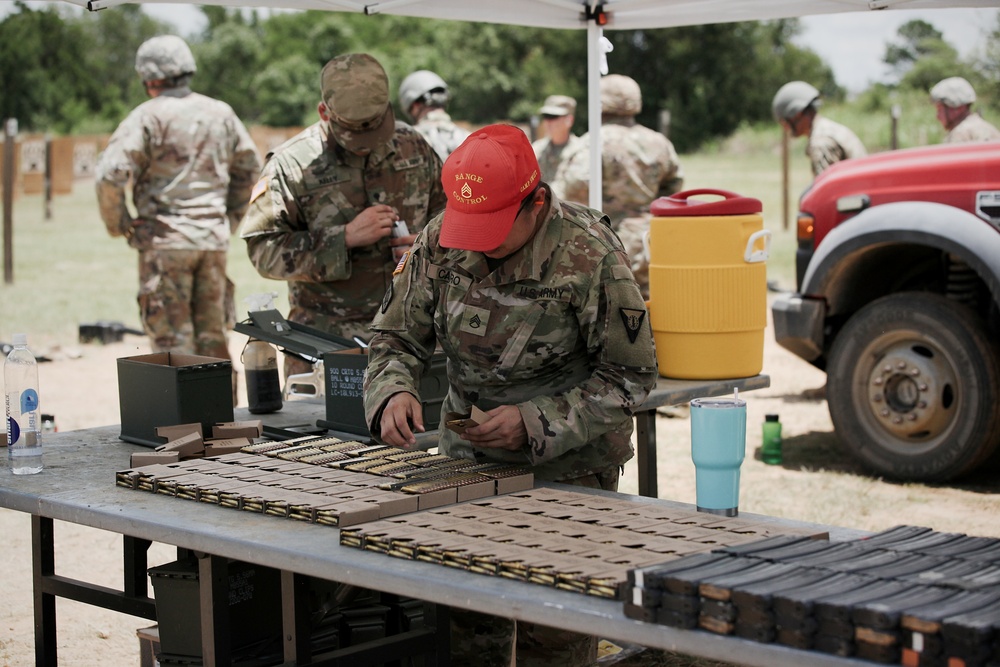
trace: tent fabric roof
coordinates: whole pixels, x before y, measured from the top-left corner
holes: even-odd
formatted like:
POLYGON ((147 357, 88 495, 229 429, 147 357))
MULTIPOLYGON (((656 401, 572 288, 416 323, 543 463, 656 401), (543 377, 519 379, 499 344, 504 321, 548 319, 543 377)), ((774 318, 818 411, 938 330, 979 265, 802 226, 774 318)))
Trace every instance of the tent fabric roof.
MULTIPOLYGON (((620 30, 660 28, 726 22, 788 18, 819 14, 900 9, 927 9, 951 7, 995 7, 997 0, 629 0, 606 0, 601 4, 608 20, 603 29, 620 30)), ((306 9, 374 14, 389 14, 426 18, 569 29, 582 29, 588 26, 588 8, 598 4, 587 0, 426 0, 204 0, 195 4, 241 7, 264 7, 290 9, 306 9)), ((73 4, 95 10, 122 4, 137 4, 144 0, 64 0, 73 4)), ((191 4, 183 0, 176 0, 176 4, 191 4)))

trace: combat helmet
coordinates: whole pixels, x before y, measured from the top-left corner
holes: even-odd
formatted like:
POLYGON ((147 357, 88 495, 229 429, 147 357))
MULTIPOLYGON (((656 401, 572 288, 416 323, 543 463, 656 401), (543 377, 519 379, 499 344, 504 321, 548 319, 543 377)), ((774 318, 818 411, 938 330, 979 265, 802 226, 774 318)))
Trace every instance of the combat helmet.
POLYGON ((930 91, 930 96, 934 102, 940 102, 949 107, 957 107, 973 104, 976 100, 976 94, 971 84, 965 79, 961 77, 949 77, 936 84, 930 91))
POLYGON ((794 117, 811 106, 818 106, 820 94, 815 87, 803 81, 793 81, 785 84, 778 90, 773 99, 772 110, 775 119, 780 122, 794 117))
POLYGON ((600 86, 601 111, 606 114, 617 115, 634 116, 641 112, 642 106, 641 90, 637 82, 630 77, 617 74, 610 74, 601 79, 600 86))
POLYGON ((445 81, 437 74, 428 70, 418 70, 410 74, 401 81, 398 95, 401 108, 408 115, 410 107, 417 101, 426 98, 426 102, 434 106, 445 107, 449 98, 448 87, 445 81))
POLYGON ((168 80, 184 75, 196 73, 197 68, 193 55, 188 45, 182 38, 172 35, 164 35, 151 38, 143 43, 137 50, 135 68, 141 79, 145 82, 159 80, 168 80))

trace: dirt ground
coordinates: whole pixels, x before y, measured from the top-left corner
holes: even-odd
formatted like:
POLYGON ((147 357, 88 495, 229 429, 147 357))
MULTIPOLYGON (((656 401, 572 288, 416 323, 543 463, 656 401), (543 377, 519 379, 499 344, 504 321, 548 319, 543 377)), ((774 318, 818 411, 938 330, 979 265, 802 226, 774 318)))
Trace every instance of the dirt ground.
MULTIPOLYGON (((775 345, 770 328, 765 334, 764 373, 771 377, 771 387, 742 394, 748 400, 747 457, 742 469, 740 510, 876 531, 900 524, 928 526, 943 531, 1000 537, 1000 481, 995 473, 945 486, 889 483, 867 475, 841 451, 831 425, 825 401, 803 398, 803 392, 824 385, 824 375, 775 345), (779 413, 784 435, 784 464, 767 466, 759 460, 761 425, 767 413, 779 413)), ((144 337, 127 335, 122 342, 106 345, 76 345, 36 351, 53 359, 39 366, 42 412, 54 414, 60 431, 119 423, 116 359, 150 351, 144 337)), ((13 667, 33 664, 33 631, 29 516, 0 509, 0 535, 4 535, 5 565, 0 571, 0 665, 13 667)), ((139 645, 135 629, 151 625, 143 620, 61 599, 57 603, 59 657, 61 666, 139 665, 139 645)), ((59 575, 85 577, 108 587, 120 587, 122 578, 121 538, 112 533, 56 522, 56 564, 59 575)), ((662 414, 657 420, 660 497, 685 502, 694 502, 694 467, 690 460, 690 423, 681 408, 672 418, 662 414)), ((174 559, 174 548, 156 543, 150 553, 151 566, 174 559)), ((635 461, 627 465, 620 491, 637 493, 635 461)), ((237 360, 245 338, 235 334, 230 346, 237 360)), ((240 387, 240 405, 246 405, 245 388, 240 387)))

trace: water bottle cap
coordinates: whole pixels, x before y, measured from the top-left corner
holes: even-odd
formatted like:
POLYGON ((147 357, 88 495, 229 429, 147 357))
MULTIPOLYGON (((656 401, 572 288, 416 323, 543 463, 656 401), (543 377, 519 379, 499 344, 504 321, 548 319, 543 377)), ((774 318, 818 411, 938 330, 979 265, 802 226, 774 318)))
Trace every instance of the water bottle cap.
POLYGON ((13 344, 16 346, 23 345, 27 345, 27 339, 26 334, 22 333, 14 333, 13 336, 13 344))
POLYGON ((765 421, 770 422, 778 422, 779 420, 779 415, 775 414, 767 414, 765 417, 765 421))

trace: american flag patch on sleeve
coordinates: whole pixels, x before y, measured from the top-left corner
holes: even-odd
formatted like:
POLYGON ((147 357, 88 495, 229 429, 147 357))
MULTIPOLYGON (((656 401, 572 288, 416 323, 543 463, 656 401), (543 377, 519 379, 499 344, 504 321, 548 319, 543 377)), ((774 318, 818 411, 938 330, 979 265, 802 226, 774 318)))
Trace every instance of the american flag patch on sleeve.
POLYGON ((408 260, 410 253, 408 249, 401 257, 396 266, 393 272, 393 276, 397 275, 403 271, 408 260))

